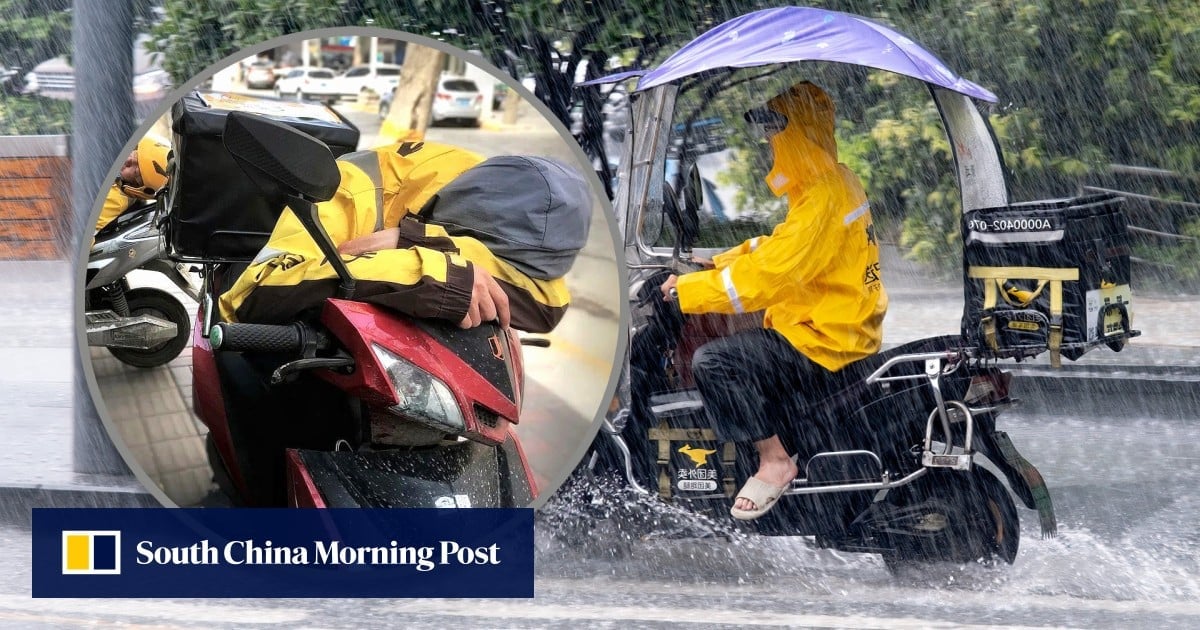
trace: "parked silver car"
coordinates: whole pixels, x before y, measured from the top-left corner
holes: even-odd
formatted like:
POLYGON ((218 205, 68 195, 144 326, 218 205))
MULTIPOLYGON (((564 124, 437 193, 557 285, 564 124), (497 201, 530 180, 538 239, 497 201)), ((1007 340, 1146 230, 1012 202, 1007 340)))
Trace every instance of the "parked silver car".
POLYGON ((449 120, 454 120, 472 126, 479 126, 482 110, 483 96, 475 81, 464 77, 447 75, 440 78, 432 107, 432 122, 435 124, 449 120))
POLYGON ((277 79, 273 63, 269 61, 255 61, 246 68, 245 81, 247 87, 253 89, 270 89, 274 87, 277 79))

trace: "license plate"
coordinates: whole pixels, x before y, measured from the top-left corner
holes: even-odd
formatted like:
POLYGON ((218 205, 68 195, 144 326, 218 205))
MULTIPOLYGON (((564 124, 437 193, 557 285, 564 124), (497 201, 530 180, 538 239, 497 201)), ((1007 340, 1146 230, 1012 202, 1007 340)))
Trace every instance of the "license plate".
POLYGON ((936 454, 926 451, 923 456, 922 462, 924 466, 928 467, 949 468, 959 470, 970 470, 972 463, 972 456, 969 454, 952 454, 948 455, 936 454))
POLYGON ((465 106, 469 105, 472 100, 468 97, 459 97, 456 101, 458 105, 465 106))

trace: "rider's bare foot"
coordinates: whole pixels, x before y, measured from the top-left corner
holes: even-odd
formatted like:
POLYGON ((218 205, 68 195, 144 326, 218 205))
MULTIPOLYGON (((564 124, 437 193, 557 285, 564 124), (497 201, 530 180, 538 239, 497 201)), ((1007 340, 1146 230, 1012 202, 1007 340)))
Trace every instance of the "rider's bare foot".
MULTIPOLYGON (((798 474, 798 468, 795 462, 784 452, 780 444, 779 452, 783 455, 766 458, 760 457, 760 466, 754 477, 774 487, 787 487, 798 474)), ((738 497, 733 506, 740 510, 755 510, 758 506, 752 501, 744 497, 738 497)))

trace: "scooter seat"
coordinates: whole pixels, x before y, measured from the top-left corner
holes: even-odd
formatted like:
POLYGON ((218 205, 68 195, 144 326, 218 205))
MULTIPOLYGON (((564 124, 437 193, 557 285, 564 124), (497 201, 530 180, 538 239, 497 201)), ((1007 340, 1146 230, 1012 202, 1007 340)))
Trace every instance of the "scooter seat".
MULTIPOLYGON (((927 353, 959 348, 962 344, 960 336, 949 335, 910 342, 884 351, 850 364, 818 385, 819 393, 814 397, 808 389, 800 412, 805 415, 815 415, 831 418, 843 418, 879 395, 879 385, 868 385, 864 380, 892 358, 908 354, 927 353)), ((889 371, 888 376, 910 375, 923 373, 925 365, 914 362, 907 364, 898 364, 889 371)))
MULTIPOLYGON (((957 348, 961 346, 960 337, 950 335, 911 342, 876 354, 851 364, 823 381, 796 390, 805 392, 802 413, 842 417, 878 394, 878 386, 867 385, 864 380, 891 359, 905 354, 926 353, 957 348)), ((698 390, 693 388, 655 394, 650 397, 650 410, 658 420, 668 420, 696 413, 702 410, 703 404, 698 390)), ((923 372, 924 366, 914 363, 896 365, 888 375, 914 374, 923 372)))

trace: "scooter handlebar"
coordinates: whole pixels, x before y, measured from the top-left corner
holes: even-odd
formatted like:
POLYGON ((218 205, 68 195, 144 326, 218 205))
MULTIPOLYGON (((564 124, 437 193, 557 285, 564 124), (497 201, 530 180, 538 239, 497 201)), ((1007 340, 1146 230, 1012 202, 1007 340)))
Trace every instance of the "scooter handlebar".
POLYGON ((244 323, 222 323, 215 324, 210 331, 209 339, 214 350, 242 352, 287 353, 299 352, 303 349, 305 334, 299 324, 281 325, 250 324, 244 323))

